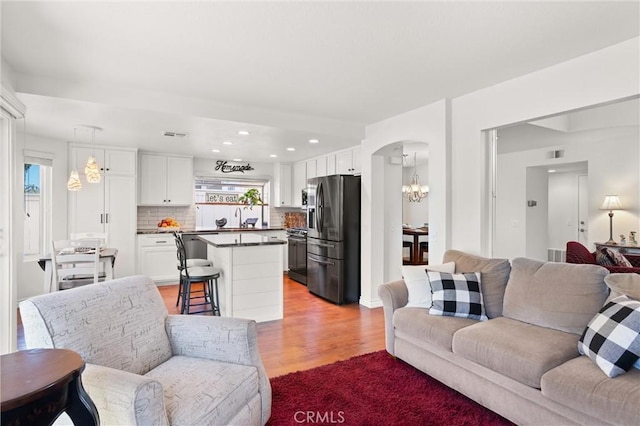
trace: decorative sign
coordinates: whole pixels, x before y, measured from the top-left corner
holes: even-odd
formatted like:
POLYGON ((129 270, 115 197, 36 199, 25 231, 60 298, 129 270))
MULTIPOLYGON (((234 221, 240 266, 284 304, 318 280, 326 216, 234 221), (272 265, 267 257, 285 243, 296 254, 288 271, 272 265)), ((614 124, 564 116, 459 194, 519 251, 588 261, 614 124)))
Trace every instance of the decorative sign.
POLYGON ((239 194, 219 193, 206 193, 206 201, 209 203, 239 203, 239 194))
POLYGON ((238 172, 243 173, 246 171, 250 171, 255 169, 248 163, 245 165, 234 165, 230 164, 225 160, 217 160, 216 165, 214 169, 216 171, 220 171, 223 173, 229 173, 238 172))

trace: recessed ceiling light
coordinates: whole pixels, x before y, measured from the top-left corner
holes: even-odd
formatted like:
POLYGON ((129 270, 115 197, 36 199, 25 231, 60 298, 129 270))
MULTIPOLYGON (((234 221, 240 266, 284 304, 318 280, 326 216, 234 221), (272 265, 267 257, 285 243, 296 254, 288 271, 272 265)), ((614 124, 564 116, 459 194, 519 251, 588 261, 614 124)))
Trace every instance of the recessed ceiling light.
POLYGON ((554 173, 557 171, 554 169, 550 169, 549 168, 548 173, 554 173))
POLYGON ((241 130, 237 132, 240 135, 247 136, 245 135, 250 135, 250 131, 246 130, 241 130))
POLYGON ((223 144, 226 145, 232 145, 232 142, 230 141, 224 141, 223 144))
POLYGON ((317 139, 311 139, 310 138, 309 143, 314 144, 320 143, 319 142, 319 140, 317 139))
POLYGON ((288 151, 295 151, 295 148, 291 147, 285 149, 288 151))
POLYGON ((221 151, 218 149, 212 149, 211 151, 215 153, 219 153, 221 151))
POLYGON ((243 161, 241 158, 235 158, 232 160, 238 162, 243 161))
POLYGON ((277 155, 275 154, 271 154, 270 157, 273 158, 277 158, 277 155))

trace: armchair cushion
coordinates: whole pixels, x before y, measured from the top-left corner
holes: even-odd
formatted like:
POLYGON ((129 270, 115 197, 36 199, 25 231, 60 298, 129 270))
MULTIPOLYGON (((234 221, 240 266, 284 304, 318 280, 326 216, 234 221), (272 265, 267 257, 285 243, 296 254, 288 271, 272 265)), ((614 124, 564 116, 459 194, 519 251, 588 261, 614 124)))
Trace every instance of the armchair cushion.
POLYGON ((147 373, 145 377, 155 380, 162 384, 166 402, 167 413, 170 424, 177 425, 181 424, 188 425, 229 424, 233 416, 242 410, 247 401, 254 395, 258 395, 258 375, 256 367, 213 361, 208 359, 180 356, 174 356, 169 360, 147 373))

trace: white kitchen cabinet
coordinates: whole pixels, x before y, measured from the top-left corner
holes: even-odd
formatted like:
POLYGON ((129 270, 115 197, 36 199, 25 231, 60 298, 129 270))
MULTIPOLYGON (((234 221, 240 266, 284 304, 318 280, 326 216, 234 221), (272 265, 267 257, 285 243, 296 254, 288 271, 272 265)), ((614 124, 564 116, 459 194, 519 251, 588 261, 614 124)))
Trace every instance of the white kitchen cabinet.
POLYGON ((311 159, 313 160, 307 160, 306 163, 306 173, 307 179, 309 179, 314 178, 318 176, 317 172, 317 168, 316 159, 311 159))
POLYGON ((327 176, 327 156, 323 156, 316 159, 316 177, 325 176, 327 176))
MULTIPOLYGON (((71 147, 70 168, 75 168, 79 170, 82 187, 81 191, 72 191, 68 193, 69 205, 69 233, 90 232, 103 232, 108 234, 107 245, 118 250, 114 268, 114 277, 121 277, 128 276, 135 273, 135 239, 137 223, 136 200, 136 175, 128 175, 128 171, 135 171, 135 150, 116 152, 117 156, 127 161, 128 167, 114 167, 124 174, 116 174, 113 167, 108 167, 99 183, 87 183, 83 173, 84 163, 81 168, 78 162, 86 163, 85 148, 71 147)), ((107 153, 110 149, 105 149, 101 151, 107 153)))
POLYGON ((293 167, 292 188, 292 202, 293 206, 300 207, 302 206, 302 190, 307 188, 307 162, 302 161, 300 162, 294 163, 293 167))
POLYGON ((193 165, 193 157, 148 153, 140 153, 139 205, 172 206, 187 206, 193 203, 194 184, 193 165))
POLYGON ((71 152, 71 169, 76 168, 81 176, 82 175, 88 159, 90 156, 94 156, 102 175, 135 175, 137 163, 136 150, 127 149, 109 148, 98 146, 75 144, 70 145, 71 152))
POLYGON ((353 148, 337 152, 336 155, 336 174, 361 174, 361 148, 362 147, 358 146, 353 148))
POLYGON ((326 175, 328 176, 336 174, 336 155, 337 154, 334 153, 326 155, 326 159, 327 168, 326 175))
POLYGON ((292 167, 290 164, 278 163, 274 163, 274 179, 272 188, 273 198, 272 204, 276 207, 292 206, 292 167))
POLYGON ((160 233, 158 234, 144 234, 138 235, 137 252, 138 250, 138 264, 137 273, 143 275, 150 277, 154 282, 169 282, 174 284, 178 282, 179 278, 179 273, 177 267, 177 251, 174 236, 170 233, 160 233))

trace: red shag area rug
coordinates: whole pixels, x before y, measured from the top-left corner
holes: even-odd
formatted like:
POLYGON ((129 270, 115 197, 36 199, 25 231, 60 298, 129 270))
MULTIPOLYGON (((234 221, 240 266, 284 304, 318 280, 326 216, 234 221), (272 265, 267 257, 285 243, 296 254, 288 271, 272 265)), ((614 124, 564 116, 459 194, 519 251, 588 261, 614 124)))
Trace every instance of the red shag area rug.
POLYGON ((267 425, 273 426, 310 424, 319 425, 445 425, 451 426, 464 425, 480 426, 512 425, 512 423, 402 361, 391 357, 386 351, 380 351, 304 371, 292 373, 271 379, 272 391, 272 415, 267 425))

